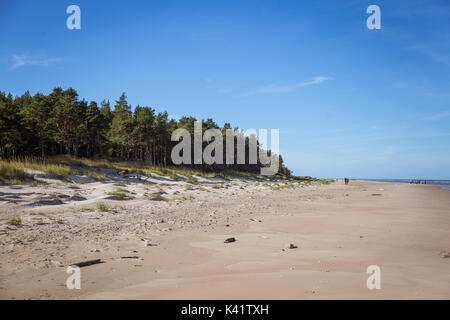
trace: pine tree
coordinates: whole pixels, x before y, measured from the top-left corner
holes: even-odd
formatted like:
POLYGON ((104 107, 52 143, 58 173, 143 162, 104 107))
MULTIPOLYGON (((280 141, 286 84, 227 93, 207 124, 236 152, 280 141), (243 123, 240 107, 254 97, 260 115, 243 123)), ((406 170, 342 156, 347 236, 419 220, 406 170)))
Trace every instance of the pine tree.
POLYGON ((145 160, 151 164, 152 162, 152 143, 154 143, 154 132, 155 110, 151 108, 145 107, 136 106, 134 113, 135 123, 134 133, 139 149, 139 154, 138 158, 143 161, 145 160))
POLYGON ((116 150, 115 155, 122 158, 129 158, 129 142, 130 138, 129 135, 133 132, 129 132, 129 128, 130 120, 132 119, 131 114, 131 108, 126 100, 126 94, 122 92, 122 94, 118 101, 116 101, 116 104, 112 113, 113 116, 110 129, 108 136, 113 144, 116 150))

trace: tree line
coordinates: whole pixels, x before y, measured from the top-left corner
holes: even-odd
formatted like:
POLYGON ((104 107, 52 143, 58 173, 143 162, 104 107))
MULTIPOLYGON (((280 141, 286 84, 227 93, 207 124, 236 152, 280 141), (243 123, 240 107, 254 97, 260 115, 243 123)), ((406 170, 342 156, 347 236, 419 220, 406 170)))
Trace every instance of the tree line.
MULTIPOLYGON (((0 159, 6 159, 28 157, 44 157, 67 154, 77 157, 98 158, 108 158, 146 162, 150 165, 165 166, 173 166, 170 155, 172 147, 178 143, 171 140, 171 134, 175 129, 184 128, 193 135, 196 118, 185 116, 178 120, 170 119, 167 112, 158 112, 152 108, 138 105, 133 108, 127 101, 126 93, 122 93, 112 108, 108 100, 103 100, 99 105, 94 101, 80 100, 76 91, 72 87, 65 90, 59 87, 53 89, 49 96, 37 92, 33 97, 28 91, 18 97, 0 91, 0 159)), ((233 165, 227 164, 210 166, 193 164, 187 166, 205 171, 229 169, 257 173, 263 165, 259 162, 255 164, 237 164, 233 165)), ((221 129, 211 118, 203 121, 202 130, 219 129, 225 137, 226 129, 232 129, 230 123, 225 123, 221 129)), ((290 175, 290 171, 285 167, 280 155, 280 174, 290 175)), ((249 139, 245 137, 246 157, 248 157, 249 139)))

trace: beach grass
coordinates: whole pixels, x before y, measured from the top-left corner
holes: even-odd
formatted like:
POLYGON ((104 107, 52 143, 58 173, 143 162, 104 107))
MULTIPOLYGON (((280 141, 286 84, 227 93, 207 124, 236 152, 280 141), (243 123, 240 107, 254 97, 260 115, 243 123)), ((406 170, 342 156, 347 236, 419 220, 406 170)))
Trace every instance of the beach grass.
POLYGON ((107 195, 118 199, 123 200, 127 198, 127 194, 123 192, 108 192, 107 195))
POLYGON ((109 211, 110 207, 105 203, 97 203, 96 207, 98 211, 105 212, 109 211))
POLYGON ((20 226, 22 225, 22 221, 20 217, 14 217, 7 221, 8 226, 9 225, 16 226, 20 226))
POLYGON ((167 201, 167 199, 163 197, 161 193, 159 192, 157 192, 152 194, 146 199, 150 200, 155 201, 167 201))
POLYGON ((25 171, 23 167, 19 163, 15 162, 4 161, 0 161, 0 182, 9 183, 13 182, 19 183, 23 181, 29 180, 33 180, 33 176, 25 171))
MULTIPOLYGON (((117 175, 136 174, 144 176, 152 177, 152 175, 158 175, 167 177, 174 181, 184 180, 190 184, 199 184, 198 177, 203 177, 207 179, 216 178, 221 178, 225 180, 239 179, 251 182, 267 182, 282 181, 313 182, 315 181, 325 183, 326 181, 306 176, 298 177, 294 176, 288 177, 277 175, 269 177, 254 173, 242 172, 234 170, 215 172, 204 172, 194 169, 182 167, 170 167, 154 166, 147 162, 131 161, 127 161, 112 159, 101 159, 79 158, 67 155, 50 156, 44 160, 36 157, 11 160, 0 160, 0 182, 21 184, 28 181, 33 182, 33 174, 27 172, 27 169, 35 170, 42 172, 45 176, 63 180, 67 180, 69 176, 83 176, 97 181, 101 181, 108 178, 109 175, 117 175)), ((90 179, 81 179, 78 183, 88 183, 90 179)), ((129 181, 124 181, 123 184, 129 184, 129 181)))

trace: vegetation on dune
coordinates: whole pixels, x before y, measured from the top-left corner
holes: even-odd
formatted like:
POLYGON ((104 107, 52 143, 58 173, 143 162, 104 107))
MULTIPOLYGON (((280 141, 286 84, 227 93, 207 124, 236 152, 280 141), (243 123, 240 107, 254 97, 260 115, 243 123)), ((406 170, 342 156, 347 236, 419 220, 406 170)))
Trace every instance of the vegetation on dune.
MULTIPOLYGON (((125 161, 113 159, 100 159, 78 158, 66 155, 48 157, 44 160, 37 158, 27 158, 23 160, 0 160, 0 183, 16 184, 20 184, 27 181, 32 185, 45 184, 45 182, 37 181, 33 180, 33 175, 27 169, 43 172, 45 176, 62 180, 66 179, 70 176, 84 176, 96 180, 101 180, 106 179, 108 175, 105 170, 110 170, 109 174, 137 174, 149 177, 155 174, 167 177, 175 181, 179 181, 183 180, 189 184, 184 186, 189 189, 192 189, 192 184, 198 184, 199 180, 194 176, 199 176, 208 179, 220 178, 226 181, 234 178, 238 178, 253 183, 257 182, 269 183, 279 181, 304 182, 313 182, 328 183, 333 180, 328 180, 318 179, 306 176, 302 177, 277 175, 273 176, 263 176, 255 173, 243 172, 232 170, 215 173, 213 172, 205 172, 194 169, 183 167, 167 167, 153 166, 144 162, 134 161, 125 161)), ((78 182, 80 184, 88 183, 90 181, 81 178, 78 182)), ((222 188, 226 187, 219 184, 211 185, 212 188, 222 188)), ((123 193, 127 193, 126 189, 119 189, 115 192, 123 193)), ((121 182, 124 186, 130 184, 129 180, 121 182)), ((78 188, 74 184, 73 188, 78 188)))
POLYGON ((96 206, 97 210, 102 211, 100 212, 105 212, 109 211, 110 207, 107 204, 103 203, 98 203, 96 206))
POLYGON ((8 182, 14 180, 22 181, 27 180, 33 179, 33 176, 25 171, 24 168, 17 163, 13 163, 4 161, 0 161, 0 182, 8 182))
POLYGON ((22 225, 22 221, 20 217, 14 217, 7 221, 8 226, 9 225, 16 226, 18 226, 22 225))
POLYGON ((188 176, 186 180, 186 182, 193 184, 194 184, 198 183, 198 179, 196 177, 192 176, 188 176))
POLYGON ((128 195, 123 192, 108 192, 107 195, 108 195, 115 198, 122 200, 126 199, 128 195))
POLYGON ((159 192, 155 192, 157 193, 154 193, 149 196, 148 197, 149 200, 156 201, 167 201, 167 199, 163 197, 161 193, 159 192))
POLYGON ((33 170, 38 172, 42 172, 45 177, 65 180, 70 176, 85 176, 92 179, 99 180, 104 178, 107 176, 99 172, 94 168, 88 168, 88 167, 77 169, 73 164, 79 162, 74 159, 66 160, 71 157, 54 157, 43 160, 38 158, 27 157, 23 159, 9 160, 11 159, 4 160, 0 160, 0 181, 8 182, 13 180, 22 181, 26 181, 28 180, 33 181, 34 177, 34 173, 26 170, 33 170))
MULTIPOLYGON (((182 128, 188 130, 193 137, 195 117, 183 117, 178 121, 169 118, 167 112, 156 112, 154 108, 138 106, 132 107, 127 101, 124 92, 111 108, 110 101, 102 101, 100 106, 94 101, 79 100, 77 92, 73 89, 54 88, 48 96, 37 92, 33 97, 29 92, 17 97, 0 92, 0 160, 9 159, 23 159, 27 157, 46 159, 50 156, 60 156, 56 162, 44 162, 32 161, 26 165, 30 168, 44 171, 59 178, 64 178, 71 174, 75 175, 80 173, 74 167, 84 168, 83 173, 95 179, 101 179, 102 176, 91 170, 86 170, 92 167, 119 169, 131 168, 135 171, 141 168, 145 174, 149 171, 171 176, 174 180, 178 179, 174 172, 165 168, 172 165, 170 154, 173 146, 179 142, 171 142, 171 134, 175 129, 182 128), (112 162, 106 159, 119 159, 127 162, 112 162), (60 155, 72 155, 75 157, 65 158, 60 155), (86 158, 78 160, 79 156, 86 158)), ((262 163, 250 165, 246 164, 224 165, 184 165, 183 168, 193 169, 203 172, 220 172, 224 170, 232 170, 259 173, 262 163)), ((225 137, 226 129, 232 129, 228 122, 221 128, 211 119, 207 119, 203 124, 203 130, 212 129, 219 129, 225 137)), ((284 165, 280 155, 280 173, 288 177, 291 173, 284 165)), ((249 138, 245 138, 246 162, 248 163, 249 138)), ((235 145, 234 155, 235 163, 237 158, 235 145)), ((233 131, 240 131, 237 127, 233 131)))

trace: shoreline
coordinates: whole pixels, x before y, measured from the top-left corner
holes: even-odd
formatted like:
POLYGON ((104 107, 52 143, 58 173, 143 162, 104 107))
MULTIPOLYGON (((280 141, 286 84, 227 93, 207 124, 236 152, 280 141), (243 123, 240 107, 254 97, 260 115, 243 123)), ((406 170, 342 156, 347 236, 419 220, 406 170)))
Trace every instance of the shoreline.
POLYGON ((77 233, 61 244, 51 242, 31 249, 15 245, 5 250, 5 245, 0 246, 2 259, 0 297, 4 299, 30 298, 35 299, 450 299, 449 259, 440 256, 441 251, 449 250, 450 224, 448 191, 433 185, 412 185, 403 183, 358 181, 352 180, 347 187, 340 182, 293 189, 272 190, 237 184, 235 188, 216 195, 195 193, 197 199, 177 205, 161 204, 152 212, 129 212, 128 223, 149 224, 148 218, 166 220, 152 225, 148 240, 155 246, 148 246, 135 234, 132 225, 118 231, 103 229, 98 219, 92 220, 95 227, 113 236, 102 240, 99 233, 97 239, 77 237, 77 233), (65 267, 54 264, 51 258, 71 261, 100 257, 105 263, 82 268, 82 290, 69 290, 64 286, 67 276, 65 267), (375 264, 381 267, 381 290, 368 290, 366 268, 375 264), (196 219, 191 225, 178 225, 176 220, 196 219), (45 256, 49 260, 44 268, 36 262, 45 256), (224 239, 235 236, 237 242, 225 244, 224 239), (120 259, 127 255, 138 255, 139 259, 120 259), (286 244, 294 243, 297 248, 287 249, 286 244), (19 259, 24 265, 19 268, 19 259))

